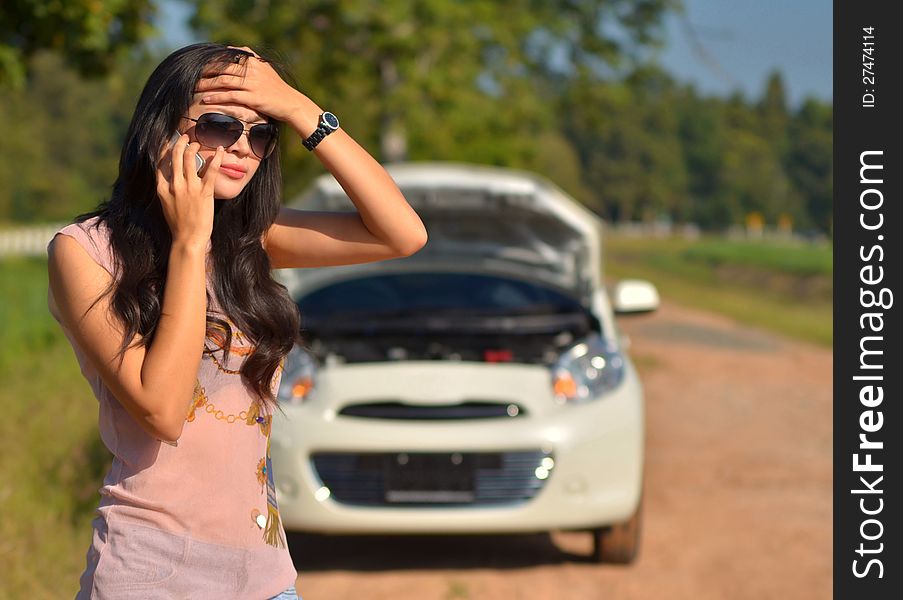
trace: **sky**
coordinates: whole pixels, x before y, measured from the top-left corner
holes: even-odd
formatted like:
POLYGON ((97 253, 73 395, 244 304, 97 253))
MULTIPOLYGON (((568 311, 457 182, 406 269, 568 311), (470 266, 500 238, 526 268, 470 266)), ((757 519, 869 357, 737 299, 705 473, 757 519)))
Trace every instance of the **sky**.
MULTIPOLYGON (((683 17, 669 15, 665 22, 666 47, 659 53, 658 60, 678 81, 691 82, 705 95, 726 96, 739 89, 747 99, 760 98, 769 74, 774 70, 781 71, 791 107, 796 107, 809 95, 828 102, 832 100, 833 72, 833 0, 683 0, 686 9, 683 17)), ((185 23, 190 11, 180 0, 159 0, 158 27, 165 33, 159 41, 164 46, 177 47, 196 41, 185 23)))
POLYGON ((770 71, 777 69, 781 72, 791 105, 796 107, 807 95, 831 102, 833 83, 833 4, 831 0, 684 0, 686 19, 670 15, 666 19, 667 47, 659 58, 664 67, 680 80, 693 82, 699 90, 707 94, 726 95, 739 88, 747 98, 760 98, 770 71), (703 49, 701 54, 694 49, 696 41, 703 49))

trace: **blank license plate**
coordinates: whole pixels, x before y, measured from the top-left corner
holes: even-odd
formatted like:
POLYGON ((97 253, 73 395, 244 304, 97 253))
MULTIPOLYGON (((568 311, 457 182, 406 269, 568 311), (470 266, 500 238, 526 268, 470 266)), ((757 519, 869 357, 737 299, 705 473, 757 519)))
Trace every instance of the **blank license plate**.
POLYGON ((385 456, 384 464, 385 500, 390 503, 467 503, 474 501, 474 466, 472 457, 460 454, 414 454, 400 453, 385 456))

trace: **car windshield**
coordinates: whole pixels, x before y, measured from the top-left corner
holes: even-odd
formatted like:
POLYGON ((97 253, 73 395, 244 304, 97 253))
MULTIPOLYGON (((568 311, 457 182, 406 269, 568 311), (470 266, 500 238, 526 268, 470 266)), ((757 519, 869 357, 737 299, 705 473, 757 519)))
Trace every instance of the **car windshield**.
POLYGON ((567 296, 554 290, 519 280, 487 275, 455 273, 398 273, 368 276, 339 282, 314 291, 298 300, 304 318, 320 320, 357 315, 513 314, 543 314, 582 311, 579 303, 567 296))

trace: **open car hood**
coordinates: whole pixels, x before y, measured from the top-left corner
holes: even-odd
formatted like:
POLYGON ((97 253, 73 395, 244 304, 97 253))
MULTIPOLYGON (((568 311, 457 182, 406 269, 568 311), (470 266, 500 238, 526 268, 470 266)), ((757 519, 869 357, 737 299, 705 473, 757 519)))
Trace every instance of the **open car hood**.
MULTIPOLYGON (((385 167, 426 226, 429 238, 427 244, 415 254, 401 259, 322 269, 298 269, 281 277, 294 295, 309 287, 317 287, 326 279, 341 278, 362 270, 370 272, 384 268, 422 270, 465 270, 513 276, 544 283, 567 293, 589 306, 593 292, 602 286, 601 245, 603 220, 548 181, 534 174, 500 168, 448 163, 400 163, 385 167)), ((354 211, 355 207, 336 180, 328 173, 317 178, 309 190, 289 206, 306 210, 333 211, 354 211)))

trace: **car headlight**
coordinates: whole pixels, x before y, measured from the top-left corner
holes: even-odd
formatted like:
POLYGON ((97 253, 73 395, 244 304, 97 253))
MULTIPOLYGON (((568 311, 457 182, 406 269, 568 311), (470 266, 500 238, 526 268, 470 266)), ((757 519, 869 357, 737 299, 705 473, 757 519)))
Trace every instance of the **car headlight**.
POLYGON ((316 362, 309 352, 296 344, 285 359, 285 364, 277 395, 279 401, 291 404, 300 404, 312 398, 314 389, 317 367, 316 362))
POLYGON ((583 341, 575 345, 563 353, 552 367, 552 384, 555 400, 560 403, 573 402, 582 402, 599 398, 616 389, 623 382, 624 372, 624 358, 612 343, 593 333, 583 341))

